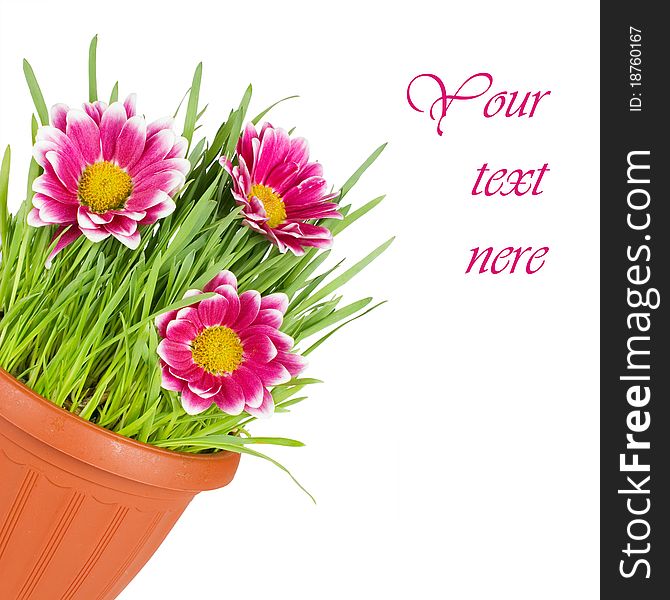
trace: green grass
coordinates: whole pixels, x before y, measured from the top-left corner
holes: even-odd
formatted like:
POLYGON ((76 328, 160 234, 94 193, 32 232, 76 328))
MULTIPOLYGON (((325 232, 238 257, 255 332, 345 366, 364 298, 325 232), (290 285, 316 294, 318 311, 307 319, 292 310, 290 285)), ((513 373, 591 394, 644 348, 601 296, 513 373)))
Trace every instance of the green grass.
MULTIPOLYGON (((140 248, 132 251, 111 238, 97 245, 82 237, 59 254, 48 271, 45 266, 55 228, 32 228, 25 219, 31 207, 31 191, 13 216, 9 211, 10 148, 5 152, 0 173, 0 230, 2 254, 0 261, 0 366, 56 405, 124 436, 172 450, 191 452, 209 452, 223 449, 269 458, 248 447, 255 444, 301 445, 291 439, 252 437, 247 430, 254 419, 247 414, 229 416, 214 407, 198 416, 185 414, 177 394, 162 389, 156 348, 159 340, 153 321, 157 314, 201 300, 204 296, 182 299, 187 289, 200 288, 222 269, 230 269, 238 278, 240 291, 255 289, 264 294, 282 291, 291 299, 282 329, 302 344, 305 355, 319 346, 341 327, 377 307, 369 297, 341 306, 340 288, 388 248, 390 239, 346 269, 323 267, 330 252, 311 249, 303 257, 280 253, 264 239, 243 226, 230 191, 230 180, 217 161, 221 153, 231 158, 246 117, 252 91, 250 86, 211 141, 192 139, 204 110, 198 107, 203 65, 198 65, 189 91, 183 133, 189 139, 191 170, 185 187, 176 199, 177 209, 171 216, 143 230, 140 248)), ((271 389, 278 414, 304 399, 303 390, 318 381, 302 377, 271 389)), ((381 203, 381 196, 353 211, 351 205, 340 206, 345 220, 327 222, 336 235, 381 203)), ((48 111, 33 69, 26 60, 24 70, 40 122, 48 122, 48 111)), ((97 98, 97 72, 95 66, 97 41, 94 37, 89 54, 89 99, 97 98)), ((342 199, 384 148, 379 147, 342 187, 342 199)), ((41 169, 32 160, 27 190, 41 169)), ((118 83, 111 94, 118 96, 118 83)), ((33 117, 33 138, 37 124, 33 117)))

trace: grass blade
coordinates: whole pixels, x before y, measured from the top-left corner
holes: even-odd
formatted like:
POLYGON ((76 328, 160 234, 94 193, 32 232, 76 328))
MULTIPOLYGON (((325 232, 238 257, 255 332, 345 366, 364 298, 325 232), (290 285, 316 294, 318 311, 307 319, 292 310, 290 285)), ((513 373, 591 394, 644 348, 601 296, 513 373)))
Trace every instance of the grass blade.
POLYGON ((198 106, 202 75, 202 62, 197 65, 194 74, 191 89, 189 95, 185 120, 184 130, 182 135, 186 138, 190 147, 194 132, 198 113, 198 106))
POLYGON ((267 114, 274 108, 278 105, 288 100, 298 98, 300 97, 297 95, 292 95, 279 100, 274 103, 261 112, 252 119, 252 124, 256 125, 261 121, 266 114, 267 114))
POLYGON ((98 37, 96 34, 90 42, 88 60, 88 71, 89 93, 89 102, 93 103, 98 100, 97 89, 97 45, 98 37))
POLYGON ((11 157, 11 149, 8 145, 3 156, 0 172, 0 241, 2 245, 2 254, 3 258, 7 258, 7 235, 9 223, 8 220, 8 208, 7 204, 8 198, 8 191, 11 157))
POLYGON ((24 59, 23 66, 24 75, 39 118, 42 125, 49 125, 49 113, 40 88, 33 70, 29 62, 24 59))
MULTIPOLYGON (((202 443, 193 441, 188 442, 196 447, 201 445, 205 448, 216 448, 244 454, 248 454, 268 461, 285 472, 302 491, 316 504, 316 500, 299 482, 286 467, 277 461, 264 454, 246 447, 240 443, 212 442, 211 438, 204 438, 208 441, 202 443)), ((168 447, 173 446, 173 440, 167 440, 156 444, 158 447, 168 447)))
POLYGON ((335 291, 350 280, 384 252, 385 252, 395 239, 394 236, 374 250, 364 258, 337 277, 318 291, 304 300, 295 310, 296 313, 316 303, 335 291))
POLYGON ((385 199, 385 194, 370 201, 356 210, 346 215, 345 219, 338 221, 333 219, 333 223, 329 227, 333 235, 339 234, 378 205, 385 199))
POLYGON ((364 308, 372 301, 372 297, 368 297, 350 304, 333 312, 314 324, 300 332, 299 336, 295 340, 299 341, 316 333, 356 313, 364 308))
POLYGON ((111 104, 118 101, 119 93, 119 82, 117 81, 114 85, 110 97, 110 101, 109 103, 111 104))
POLYGON ((341 324, 337 327, 332 330, 322 337, 313 344, 308 349, 301 353, 303 356, 307 356, 316 349, 328 339, 332 336, 338 331, 350 323, 366 315, 380 306, 386 303, 386 301, 382 301, 356 316, 341 324))
POLYGON ((384 150, 387 144, 385 142, 375 150, 364 162, 357 170, 345 183, 342 187, 339 199, 340 202, 354 186, 367 169, 371 166, 384 150))

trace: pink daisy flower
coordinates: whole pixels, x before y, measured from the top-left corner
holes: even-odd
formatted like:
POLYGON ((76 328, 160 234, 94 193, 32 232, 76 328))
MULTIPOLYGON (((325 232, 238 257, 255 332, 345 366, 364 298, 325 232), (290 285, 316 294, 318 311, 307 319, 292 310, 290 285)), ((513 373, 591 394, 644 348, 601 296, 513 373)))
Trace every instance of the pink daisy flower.
POLYGON ((55 237, 61 236, 48 261, 66 246, 82 235, 96 243, 112 235, 131 249, 137 248, 140 242, 139 225, 149 225, 173 212, 176 207, 172 197, 184 183, 191 164, 184 158, 188 142, 173 131, 173 119, 161 119, 147 125, 143 116, 135 114, 135 95, 130 95, 124 103, 116 102, 108 106, 105 102, 85 103, 81 111, 59 103, 53 107, 51 115, 52 126, 41 127, 38 131, 33 155, 45 172, 33 183, 33 207, 28 217, 28 224, 37 227, 55 224, 59 226, 55 237))
POLYGON ((309 151, 307 141, 303 138, 290 138, 286 131, 265 123, 259 134, 253 124, 248 123, 237 145, 237 155, 238 165, 233 166, 230 160, 222 156, 220 161, 233 180, 232 192, 237 204, 243 206, 244 223, 252 229, 264 235, 283 252, 288 249, 297 255, 303 255, 305 247, 326 248, 332 246, 332 235, 327 228, 310 223, 311 219, 342 218, 333 200, 338 194, 328 194, 321 164, 309 161, 309 151))
MULTIPOLYGON (((258 291, 247 291, 238 295, 236 278, 230 271, 223 271, 204 287, 204 292, 216 292, 215 296, 177 311, 171 311, 157 317, 155 323, 162 340, 157 348, 162 370, 162 388, 180 393, 183 407, 190 414, 197 414, 206 410, 214 403, 225 413, 238 416, 243 410, 256 417, 270 416, 275 410, 269 387, 287 382, 303 370, 306 363, 302 357, 291 352, 293 339, 279 330, 288 304, 287 295, 279 293, 262 297, 258 291)), ((201 294, 200 290, 190 290, 184 297, 201 294)))

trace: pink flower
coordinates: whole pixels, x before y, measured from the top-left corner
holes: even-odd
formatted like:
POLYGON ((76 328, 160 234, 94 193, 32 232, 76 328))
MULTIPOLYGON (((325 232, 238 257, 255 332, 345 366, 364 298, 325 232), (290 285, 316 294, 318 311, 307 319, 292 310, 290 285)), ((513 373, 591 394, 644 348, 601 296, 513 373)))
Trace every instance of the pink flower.
POLYGON ((149 225, 172 213, 176 207, 172 197, 184 183, 191 164, 184 158, 188 142, 173 131, 173 119, 161 119, 147 125, 144 118, 135 112, 135 95, 130 95, 124 103, 116 102, 108 106, 104 102, 86 103, 80 111, 59 103, 53 107, 51 115, 52 126, 40 127, 34 149, 35 159, 45 171, 33 184, 33 207, 28 217, 28 223, 36 227, 57 224, 56 238, 63 233, 49 259, 49 263, 58 252, 83 234, 96 243, 112 235, 131 249, 137 248, 140 242, 139 225, 149 225))
POLYGON ((304 255, 304 247, 326 248, 332 246, 332 235, 328 229, 308 222, 309 220, 329 218, 342 218, 335 203, 331 202, 337 195, 327 193, 322 167, 319 163, 309 162, 308 144, 304 138, 290 138, 286 131, 265 123, 259 134, 252 123, 248 123, 237 145, 237 167, 224 157, 219 160, 232 178, 233 183, 232 192, 237 204, 243 207, 242 212, 246 226, 264 235, 284 253, 287 248, 297 255, 304 255))
MULTIPOLYGON (((288 304, 287 295, 279 293, 263 297, 256 291, 247 291, 238 295, 236 278, 230 271, 223 271, 204 287, 204 292, 216 292, 215 296, 177 311, 171 311, 157 317, 155 323, 162 340, 158 347, 162 372, 162 388, 180 392, 182 404, 188 414, 197 414, 206 410, 214 403, 225 413, 238 416, 243 410, 256 417, 270 416, 274 411, 273 399, 268 387, 287 382, 303 370, 306 363, 302 357, 291 352, 293 339, 279 330, 288 304)), ((184 297, 201 294, 200 290, 190 290, 184 297)))

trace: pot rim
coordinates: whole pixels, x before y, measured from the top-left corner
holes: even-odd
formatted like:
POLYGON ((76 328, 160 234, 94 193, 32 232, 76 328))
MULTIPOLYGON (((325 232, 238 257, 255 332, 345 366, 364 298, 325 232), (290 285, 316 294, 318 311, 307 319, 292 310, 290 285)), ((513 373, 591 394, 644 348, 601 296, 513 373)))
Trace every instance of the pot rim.
POLYGON ((214 489, 227 485, 234 475, 241 456, 237 452, 223 451, 208 455, 179 452, 161 448, 123 436, 84 419, 56 405, 38 394, 0 367, 0 434, 3 433, 2 420, 6 421, 24 433, 61 453, 97 469, 140 483, 171 490, 196 492, 214 489))

